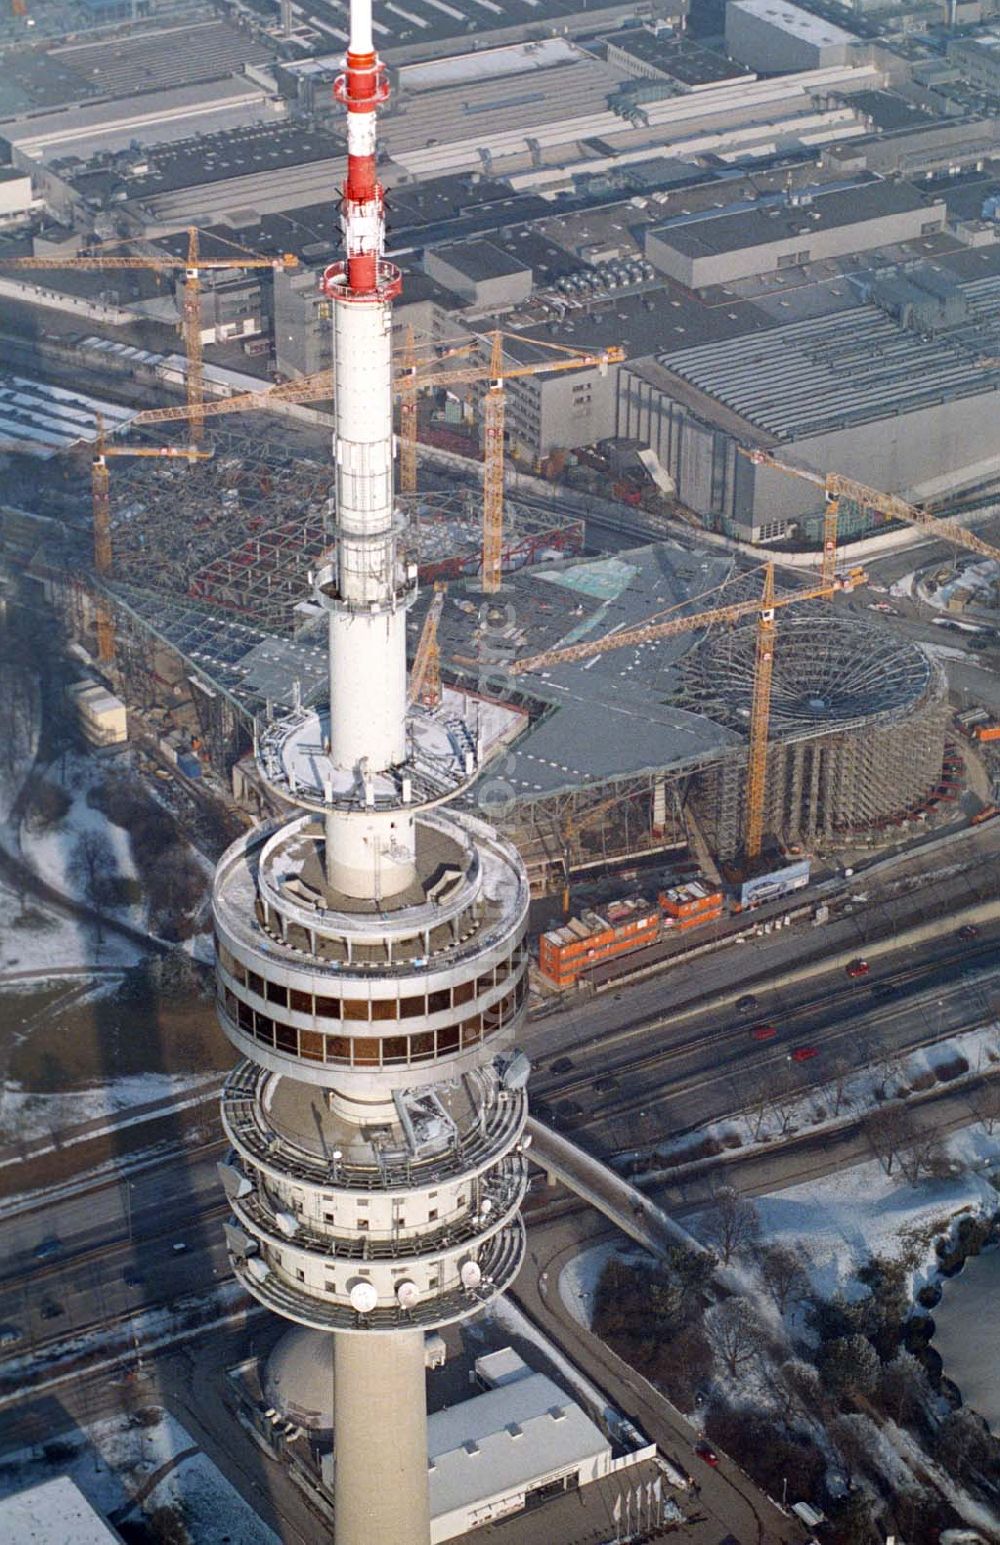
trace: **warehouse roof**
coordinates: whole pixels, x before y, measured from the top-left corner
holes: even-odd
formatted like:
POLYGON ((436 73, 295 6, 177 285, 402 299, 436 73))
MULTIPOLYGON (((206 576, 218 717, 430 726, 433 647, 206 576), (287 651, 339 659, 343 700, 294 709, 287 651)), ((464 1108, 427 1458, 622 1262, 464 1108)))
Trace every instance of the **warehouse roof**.
POLYGON ((633 58, 658 70, 665 76, 691 86, 712 84, 741 77, 754 77, 748 68, 734 60, 666 30, 656 32, 644 27, 631 27, 607 35, 604 42, 623 51, 633 58))
POLYGON ((950 398, 998 391, 1000 370, 981 365, 984 358, 1000 356, 1000 277, 991 275, 960 286, 968 307, 967 321, 929 337, 901 328, 870 304, 717 344, 675 351, 661 356, 661 363, 674 377, 677 388, 685 383, 779 441, 807 437, 938 404, 950 398))
POLYGON ((818 15, 782 0, 728 0, 729 8, 742 12, 816 46, 828 46, 838 44, 848 44, 857 41, 856 35, 818 15))
POLYGON ((709 256, 801 238, 814 232, 880 220, 887 216, 931 208, 924 196, 908 183, 873 178, 847 187, 801 193, 794 203, 779 196, 710 213, 678 217, 652 229, 649 233, 674 249, 694 257, 709 256))
POLYGON ((428 1436, 431 1512, 435 1519, 494 1496, 503 1495, 534 1484, 556 1472, 610 1453, 610 1444, 590 1418, 547 1375, 532 1373, 428 1417, 428 1436))
POLYGON ((435 255, 457 271, 474 281, 480 281, 523 273, 527 264, 511 256, 489 241, 479 240, 435 248, 435 255))

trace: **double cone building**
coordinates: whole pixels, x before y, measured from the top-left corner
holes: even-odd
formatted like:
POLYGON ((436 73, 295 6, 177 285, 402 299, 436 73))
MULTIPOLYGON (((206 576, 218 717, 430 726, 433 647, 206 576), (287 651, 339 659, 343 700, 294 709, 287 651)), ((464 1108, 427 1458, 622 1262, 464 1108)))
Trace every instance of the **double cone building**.
POLYGON ((348 116, 348 168, 341 207, 345 257, 323 275, 334 330, 336 541, 314 584, 329 619, 330 708, 300 712, 260 730, 258 756, 263 778, 294 813, 237 841, 219 863, 214 890, 220 1019, 242 1057, 222 1095, 222 1121, 233 1150, 222 1171, 233 1214, 226 1230, 233 1271, 255 1299, 294 1322, 333 1333, 335 1538, 339 1545, 425 1545, 430 1531, 424 1378, 424 1333, 473 1314, 514 1279, 522 1259, 527 1061, 511 1051, 526 993, 527 881, 517 852, 477 817, 444 808, 478 773, 480 749, 465 723, 452 712, 407 706, 405 618, 416 592, 416 571, 401 560, 401 523, 393 497, 391 306, 402 281, 383 253, 383 194, 376 175, 376 115, 389 90, 372 42, 370 0, 351 0, 350 47, 336 93, 348 116))

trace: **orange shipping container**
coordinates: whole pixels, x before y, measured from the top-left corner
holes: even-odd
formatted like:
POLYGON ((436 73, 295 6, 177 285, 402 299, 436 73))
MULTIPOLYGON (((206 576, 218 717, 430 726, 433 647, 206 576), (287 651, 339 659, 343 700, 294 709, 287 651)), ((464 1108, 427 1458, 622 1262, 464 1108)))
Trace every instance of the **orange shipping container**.
POLYGON ((1000 740, 1000 724, 975 725, 973 732, 974 738, 981 741, 988 742, 1000 740))

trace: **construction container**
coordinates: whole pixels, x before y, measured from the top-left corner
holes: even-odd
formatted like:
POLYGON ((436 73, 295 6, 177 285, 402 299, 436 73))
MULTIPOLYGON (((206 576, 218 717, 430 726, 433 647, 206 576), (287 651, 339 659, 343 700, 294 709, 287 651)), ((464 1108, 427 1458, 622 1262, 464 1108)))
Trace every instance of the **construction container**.
POLYGON ((988 723, 986 724, 977 724, 973 729, 973 737, 977 740, 985 742, 992 742, 1000 740, 1000 723, 988 723))
POLYGON ((76 708, 82 733, 89 744, 98 747, 122 744, 128 737, 126 705, 100 683, 93 681, 83 681, 67 687, 67 697, 76 708))
POLYGON ((192 780, 201 778, 202 774, 201 764, 197 755, 188 751, 181 751, 177 753, 176 762, 178 769, 183 775, 192 780))
POLYGON ((655 942, 661 934, 661 915, 658 909, 644 900, 630 899, 610 903, 601 914, 587 909, 580 918, 572 918, 562 927, 548 931, 541 937, 539 949, 539 971, 545 979, 558 988, 572 987, 580 974, 596 964, 655 942))
POLYGON ((696 927, 721 918, 723 909, 723 893, 718 890, 712 890, 698 880, 662 891, 658 899, 660 907, 671 927, 684 930, 696 927))

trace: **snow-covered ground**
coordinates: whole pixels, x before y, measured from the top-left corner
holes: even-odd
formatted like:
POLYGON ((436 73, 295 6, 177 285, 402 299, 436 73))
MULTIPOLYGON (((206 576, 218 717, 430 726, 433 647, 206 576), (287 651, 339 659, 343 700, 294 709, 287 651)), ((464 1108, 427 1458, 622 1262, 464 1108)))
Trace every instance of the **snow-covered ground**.
MULTIPOLYGON (((0 883, 0 992, 5 989, 5 978, 10 979, 13 987, 32 975, 42 978, 48 970, 85 967, 97 958, 94 929, 73 918, 63 916, 51 910, 36 898, 27 895, 24 903, 6 886, 0 883)), ((107 935, 101 944, 99 958, 101 965, 132 966, 141 959, 143 951, 123 938, 107 935)))
MULTIPOLYGON (((908 1183, 897 1172, 888 1177, 877 1159, 854 1165, 800 1185, 755 1198, 763 1241, 784 1243, 803 1252, 814 1290, 825 1299, 840 1291, 858 1291, 851 1281, 854 1271, 873 1254, 895 1257, 915 1241, 920 1244, 924 1263, 916 1268, 917 1286, 931 1273, 935 1264, 934 1237, 945 1232, 958 1213, 995 1209, 1000 1201, 989 1175, 1000 1171, 1000 1125, 989 1137, 981 1126, 970 1126, 954 1134, 945 1147, 961 1169, 953 1178, 908 1183)), ((589 1324, 594 1291, 606 1261, 616 1251, 605 1243, 582 1253, 560 1274, 559 1291, 565 1305, 580 1323, 589 1324)), ((692 1234, 711 1244, 710 1219, 703 1213, 684 1219, 692 1234)), ((635 1257, 633 1247, 619 1251, 623 1259, 635 1257)))
POLYGON ((221 1545, 225 1542, 237 1542, 241 1545, 279 1545, 278 1537, 258 1517, 204 1453, 199 1452, 180 1461, 151 1492, 144 1503, 147 1510, 170 1505, 179 1507, 194 1545, 221 1545))
MULTIPOLYGON (((931 1271, 935 1261, 933 1238, 946 1231, 956 1214, 995 1208, 1000 1198, 990 1182, 989 1169, 1000 1163, 1000 1129, 990 1139, 979 1128, 968 1128, 954 1135, 947 1147, 952 1157, 971 1166, 950 1179, 908 1183, 896 1174, 888 1177, 876 1159, 757 1199, 763 1238, 802 1248, 815 1290, 823 1297, 850 1290, 852 1273, 873 1253, 896 1258, 913 1241, 921 1245, 925 1265, 917 1268, 918 1279, 931 1271)), ((704 1215, 691 1220, 692 1231, 707 1240, 704 1215)))
POLYGON ((138 1507, 128 1507, 134 1493, 165 1465, 173 1466, 148 1494, 143 1505, 147 1512, 170 1504, 179 1508, 194 1545, 222 1545, 226 1540, 244 1545, 277 1545, 277 1539, 196 1444, 188 1431, 165 1411, 153 1427, 142 1426, 122 1414, 50 1442, 48 1458, 42 1448, 24 1449, 0 1462, 0 1496, 11 1495, 59 1474, 68 1474, 102 1515, 140 1516, 138 1507))
MULTIPOLYGON (((114 876, 125 881, 138 879, 131 855, 127 831, 106 819, 104 813, 88 804, 88 795, 106 779, 107 766, 94 757, 70 754, 58 782, 73 801, 63 820, 43 831, 34 830, 30 821, 22 821, 18 833, 18 843, 22 856, 41 877, 61 892, 83 902, 89 901, 84 878, 78 873, 74 860, 78 844, 86 833, 97 833, 107 844, 114 863, 114 876)), ((116 914, 136 928, 144 928, 148 919, 145 901, 115 909, 116 914)))
POLYGON ((63 1135, 72 1128, 106 1119, 111 1120, 134 1107, 180 1099, 208 1085, 216 1086, 220 1080, 213 1074, 179 1075, 148 1073, 111 1080, 105 1084, 74 1092, 48 1095, 23 1091, 14 1083, 0 1087, 0 1144, 33 1140, 58 1132, 63 1135))

